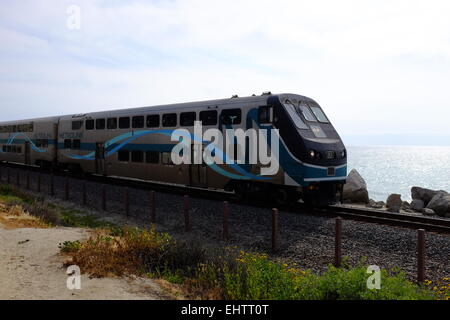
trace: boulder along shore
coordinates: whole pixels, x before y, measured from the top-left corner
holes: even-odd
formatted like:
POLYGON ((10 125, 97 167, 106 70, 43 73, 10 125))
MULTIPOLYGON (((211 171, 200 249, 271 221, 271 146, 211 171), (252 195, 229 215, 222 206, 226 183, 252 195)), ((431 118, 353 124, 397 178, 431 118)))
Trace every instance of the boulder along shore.
POLYGON ((382 209, 397 213, 402 212, 422 214, 428 216, 437 216, 450 218, 450 193, 443 190, 432 190, 415 186, 411 188, 411 202, 403 201, 400 194, 391 194, 385 201, 377 201, 370 199, 365 180, 356 169, 352 169, 347 177, 347 182, 344 187, 343 196, 343 200, 344 204, 361 204, 371 208, 382 209))

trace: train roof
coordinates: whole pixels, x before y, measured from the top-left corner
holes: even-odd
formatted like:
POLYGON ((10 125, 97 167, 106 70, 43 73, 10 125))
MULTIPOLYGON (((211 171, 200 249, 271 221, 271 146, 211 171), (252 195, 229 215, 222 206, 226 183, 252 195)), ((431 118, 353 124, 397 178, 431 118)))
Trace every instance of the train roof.
POLYGON ((312 99, 301 95, 288 93, 278 94, 265 93, 265 94, 258 96, 255 95, 246 97, 241 97, 233 96, 232 98, 200 101, 194 102, 180 103, 133 108, 125 108, 113 110, 95 112, 91 112, 50 117, 37 118, 2 122, 0 122, 0 125, 8 125, 15 124, 19 122, 52 122, 56 123, 60 120, 65 120, 83 117, 106 117, 113 114, 118 116, 122 115, 139 114, 158 111, 168 111, 184 109, 200 108, 213 107, 221 105, 227 105, 251 103, 265 103, 270 99, 275 99, 284 100, 290 98, 298 100, 315 102, 312 99))
POLYGON ((311 101, 315 101, 307 97, 295 94, 291 94, 287 93, 283 94, 274 94, 269 93, 258 96, 238 97, 236 96, 231 98, 225 99, 208 100, 202 101, 161 105, 133 108, 127 108, 105 111, 93 112, 82 114, 69 115, 62 117, 65 121, 69 118, 84 117, 106 117, 113 114, 117 116, 123 115, 142 114, 159 111, 172 111, 186 109, 211 107, 237 104, 241 105, 247 103, 266 103, 268 99, 279 98, 282 100, 294 97, 298 100, 311 101))

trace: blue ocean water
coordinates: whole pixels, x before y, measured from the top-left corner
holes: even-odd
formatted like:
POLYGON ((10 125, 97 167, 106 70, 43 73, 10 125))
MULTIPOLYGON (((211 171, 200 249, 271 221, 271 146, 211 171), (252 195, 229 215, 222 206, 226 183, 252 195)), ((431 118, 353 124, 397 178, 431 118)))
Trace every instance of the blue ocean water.
POLYGON ((369 197, 378 201, 386 201, 387 197, 392 193, 397 193, 402 195, 402 200, 411 201, 411 186, 418 186, 433 189, 450 191, 450 147, 418 146, 371 146, 369 147, 347 147, 348 153, 348 171, 354 168, 359 172, 366 181, 369 193, 369 197))

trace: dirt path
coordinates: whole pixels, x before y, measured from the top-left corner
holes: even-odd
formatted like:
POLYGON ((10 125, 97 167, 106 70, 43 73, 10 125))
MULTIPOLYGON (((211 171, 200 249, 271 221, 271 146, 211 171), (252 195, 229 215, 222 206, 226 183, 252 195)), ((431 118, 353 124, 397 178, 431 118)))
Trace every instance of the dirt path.
POLYGON ((153 281, 149 279, 90 279, 84 274, 81 278, 81 290, 68 290, 66 284, 67 280, 66 269, 62 266, 64 258, 58 255, 59 251, 58 244, 67 241, 72 241, 86 239, 89 235, 88 230, 73 228, 60 228, 42 229, 28 228, 5 230, 0 223, 0 299, 44 299, 48 300, 73 299, 107 299, 118 300, 125 299, 140 300, 144 299, 155 300, 167 298, 160 287, 153 281))

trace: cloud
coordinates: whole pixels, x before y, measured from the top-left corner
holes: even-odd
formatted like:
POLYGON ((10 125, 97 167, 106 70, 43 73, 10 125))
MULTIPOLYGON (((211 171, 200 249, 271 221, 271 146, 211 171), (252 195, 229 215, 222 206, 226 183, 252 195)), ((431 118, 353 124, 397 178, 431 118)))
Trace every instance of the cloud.
POLYGON ((300 93, 311 97, 321 103, 339 131, 344 134, 409 133, 431 132, 450 133, 448 124, 450 96, 447 85, 450 74, 450 21, 447 16, 450 8, 448 1, 307 1, 282 1, 255 0, 232 2, 209 0, 143 1, 5 1, 0 4, 0 102, 4 119, 48 115, 225 97, 235 94, 248 95, 264 91, 300 93), (67 7, 74 4, 81 8, 81 30, 67 29, 67 7))

